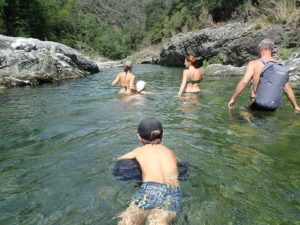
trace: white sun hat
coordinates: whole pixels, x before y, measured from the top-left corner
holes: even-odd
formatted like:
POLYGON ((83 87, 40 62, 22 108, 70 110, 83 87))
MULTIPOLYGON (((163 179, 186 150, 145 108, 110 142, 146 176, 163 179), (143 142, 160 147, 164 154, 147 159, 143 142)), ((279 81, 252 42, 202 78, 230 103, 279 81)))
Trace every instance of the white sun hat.
POLYGON ((136 83, 136 88, 137 92, 140 92, 144 90, 146 86, 146 82, 141 80, 136 83))

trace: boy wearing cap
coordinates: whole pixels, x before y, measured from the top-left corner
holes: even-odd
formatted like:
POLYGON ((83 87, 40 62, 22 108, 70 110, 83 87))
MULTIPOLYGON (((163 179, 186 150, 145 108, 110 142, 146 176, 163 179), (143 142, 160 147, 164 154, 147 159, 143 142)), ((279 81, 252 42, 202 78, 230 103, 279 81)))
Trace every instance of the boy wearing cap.
POLYGON ((147 217, 147 219, 149 224, 169 224, 176 215, 180 208, 181 194, 178 179, 178 172, 176 155, 174 154, 172 150, 161 144, 163 133, 163 128, 161 123, 159 120, 152 118, 145 118, 140 123, 138 127, 138 136, 143 145, 120 157, 119 160, 124 159, 136 159, 140 165, 142 171, 143 183, 139 191, 135 193, 129 206, 120 216, 121 219, 118 224, 121 225, 142 224, 147 217))
MULTIPOLYGON (((257 90, 260 80, 260 76, 262 71, 264 67, 264 63, 270 62, 272 61, 276 61, 272 56, 273 49, 275 48, 274 42, 270 39, 264 39, 259 43, 258 47, 260 58, 255 60, 250 61, 247 66, 243 77, 238 84, 235 89, 231 98, 228 103, 228 108, 233 108, 236 102, 236 99, 247 85, 250 80, 252 80, 252 88, 250 94, 250 99, 252 100, 252 104, 250 106, 250 110, 265 110, 269 111, 269 109, 259 105, 255 101, 255 91, 257 90)), ((284 87, 284 91, 295 111, 300 112, 300 109, 298 105, 293 91, 291 86, 287 82, 284 87)))
POLYGON ((118 83, 122 84, 121 85, 121 88, 119 92, 120 93, 127 94, 131 94, 134 90, 135 92, 135 84, 134 86, 135 79, 135 75, 133 75, 132 70, 132 66, 133 66, 131 61, 126 61, 124 64, 124 72, 119 73, 115 79, 116 80, 112 81, 112 86, 114 86, 118 83))

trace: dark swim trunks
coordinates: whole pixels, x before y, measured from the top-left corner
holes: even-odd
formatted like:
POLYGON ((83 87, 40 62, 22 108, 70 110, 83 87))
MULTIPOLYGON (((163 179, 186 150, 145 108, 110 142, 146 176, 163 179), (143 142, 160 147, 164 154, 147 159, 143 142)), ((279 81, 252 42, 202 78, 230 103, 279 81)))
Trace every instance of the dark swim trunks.
POLYGON ((146 210, 157 208, 173 212, 178 212, 180 209, 181 201, 181 197, 182 195, 180 187, 172 186, 173 185, 162 184, 154 182, 144 182, 142 185, 140 190, 133 196, 132 200, 138 207, 139 208, 146 210))
POLYGON ((249 107, 250 110, 257 111, 275 111, 276 109, 277 108, 273 109, 275 108, 270 108, 258 105, 256 102, 253 102, 249 107))

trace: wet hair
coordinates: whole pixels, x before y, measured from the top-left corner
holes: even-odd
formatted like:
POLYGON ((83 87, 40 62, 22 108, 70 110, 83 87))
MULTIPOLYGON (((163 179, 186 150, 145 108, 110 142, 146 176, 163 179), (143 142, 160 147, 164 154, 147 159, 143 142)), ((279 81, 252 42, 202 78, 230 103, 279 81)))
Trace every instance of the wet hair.
POLYGON ((126 72, 131 71, 132 71, 132 67, 128 66, 124 66, 124 72, 128 73, 126 72))
POLYGON ((192 55, 189 55, 185 57, 185 60, 190 63, 194 66, 196 65, 198 59, 192 55))

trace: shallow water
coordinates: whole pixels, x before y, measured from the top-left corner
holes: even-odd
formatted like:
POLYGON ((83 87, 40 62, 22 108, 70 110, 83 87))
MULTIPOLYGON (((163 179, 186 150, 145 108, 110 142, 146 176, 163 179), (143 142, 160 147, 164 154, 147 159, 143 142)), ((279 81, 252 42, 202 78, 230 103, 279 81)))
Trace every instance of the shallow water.
POLYGON ((111 173, 111 168, 117 157, 139 145, 136 135, 136 126, 144 116, 153 116, 159 118, 163 123, 165 129, 164 144, 173 149, 179 158, 192 164, 188 180, 181 184, 183 191, 183 207, 174 224, 217 224, 300 224, 300 131, 300 114, 295 114, 285 97, 283 108, 274 113, 262 113, 250 114, 244 107, 247 103, 246 91, 240 96, 236 109, 229 111, 226 105, 238 78, 232 77, 206 77, 202 83, 200 96, 194 95, 183 98, 176 98, 181 79, 181 69, 146 65, 136 66, 134 71, 138 78, 149 82, 148 90, 157 93, 146 97, 138 96, 130 97, 118 96, 118 88, 111 88, 110 83, 120 68, 105 71, 84 79, 32 88, 0 89, 0 224, 87 224, 99 224, 103 225, 116 224, 115 217, 127 207, 131 197, 138 187, 136 182, 124 182, 115 180, 111 173))

